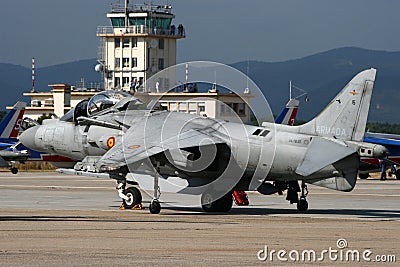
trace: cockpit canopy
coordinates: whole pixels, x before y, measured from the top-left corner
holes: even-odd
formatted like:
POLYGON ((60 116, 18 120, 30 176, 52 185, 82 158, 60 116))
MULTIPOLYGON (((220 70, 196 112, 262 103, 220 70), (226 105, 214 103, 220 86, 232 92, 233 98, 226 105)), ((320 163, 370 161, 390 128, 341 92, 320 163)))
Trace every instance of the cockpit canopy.
POLYGON ((78 117, 90 117, 95 115, 99 113, 112 107, 118 103, 123 99, 130 99, 125 102, 130 103, 137 105, 143 104, 137 99, 133 97, 129 94, 121 91, 107 90, 108 91, 103 91, 95 95, 88 100, 83 100, 80 102, 72 109, 63 116, 60 120, 72 122, 76 122, 78 117))
POLYGON ((127 93, 121 91, 107 90, 109 91, 104 91, 97 94, 90 99, 87 106, 87 112, 88 116, 92 116, 115 105, 117 103, 124 98, 131 96, 127 93))

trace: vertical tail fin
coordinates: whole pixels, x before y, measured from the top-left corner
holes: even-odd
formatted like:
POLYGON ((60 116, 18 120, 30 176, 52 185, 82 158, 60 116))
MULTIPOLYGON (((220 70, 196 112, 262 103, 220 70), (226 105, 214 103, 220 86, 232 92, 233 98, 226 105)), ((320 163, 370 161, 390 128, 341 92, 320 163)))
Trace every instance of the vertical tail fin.
POLYGON ((275 123, 278 124, 288 125, 293 126, 297 113, 299 104, 299 100, 295 99, 290 99, 288 103, 287 103, 285 107, 278 116, 275 120, 275 123))
POLYGON ((25 102, 17 102, 3 120, 0 125, 0 138, 17 138, 22 120, 23 115, 25 110, 26 104, 25 102))
POLYGON ((318 136, 333 137, 344 140, 362 141, 364 136, 373 87, 376 75, 376 69, 372 68, 361 72, 354 77, 317 117, 302 126, 300 131, 320 135, 318 136))

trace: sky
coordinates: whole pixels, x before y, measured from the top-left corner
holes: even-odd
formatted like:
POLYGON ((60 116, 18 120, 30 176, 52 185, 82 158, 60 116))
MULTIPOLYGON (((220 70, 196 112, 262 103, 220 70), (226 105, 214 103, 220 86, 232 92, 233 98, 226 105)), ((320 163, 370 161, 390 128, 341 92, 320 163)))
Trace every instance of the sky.
MULTIPOLYGON (((236 0, 153 0, 153 4, 171 4, 176 17, 175 24, 184 24, 188 38, 178 41, 178 62, 198 60, 207 60, 228 64, 248 60, 256 60, 274 62, 298 58, 340 47, 352 46, 375 50, 400 51, 399 17, 400 1, 394 0, 236 0)), ((2 6, 0 10, 0 63, 10 63, 30 67, 32 55, 36 58, 36 67, 42 67, 84 59, 96 58, 99 40, 96 36, 96 26, 109 26, 106 16, 111 4, 120 0, 6 0, 1 0, 2 6)), ((138 4, 150 0, 129 0, 138 4)))

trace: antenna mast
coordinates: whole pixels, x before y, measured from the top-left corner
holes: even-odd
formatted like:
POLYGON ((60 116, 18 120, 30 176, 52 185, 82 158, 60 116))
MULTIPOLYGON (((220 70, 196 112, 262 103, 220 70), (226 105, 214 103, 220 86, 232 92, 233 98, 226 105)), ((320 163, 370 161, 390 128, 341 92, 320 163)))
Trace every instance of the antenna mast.
POLYGON ((35 59, 33 56, 32 61, 32 87, 31 91, 32 93, 35 92, 35 59))
POLYGON ((129 20, 128 22, 129 16, 129 9, 128 11, 129 0, 125 0, 125 26, 126 30, 128 27, 128 24, 129 20))

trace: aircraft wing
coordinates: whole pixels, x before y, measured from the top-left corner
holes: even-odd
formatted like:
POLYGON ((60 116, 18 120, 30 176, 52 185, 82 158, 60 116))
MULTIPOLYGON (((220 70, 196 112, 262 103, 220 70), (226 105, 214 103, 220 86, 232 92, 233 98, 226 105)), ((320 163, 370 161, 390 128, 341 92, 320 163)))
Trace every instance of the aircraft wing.
POLYGON ((212 133, 216 131, 207 125, 194 124, 186 130, 181 130, 178 135, 175 133, 177 128, 182 128, 177 125, 177 127, 172 127, 173 124, 168 125, 167 128, 160 125, 153 127, 153 125, 158 125, 151 122, 146 125, 152 125, 152 131, 144 130, 147 122, 143 122, 132 127, 124 134, 122 142, 117 144, 106 153, 102 157, 97 163, 97 167, 120 167, 138 162, 145 159, 162 152, 182 149, 190 147, 203 146, 214 144, 225 143, 225 142, 212 133))

